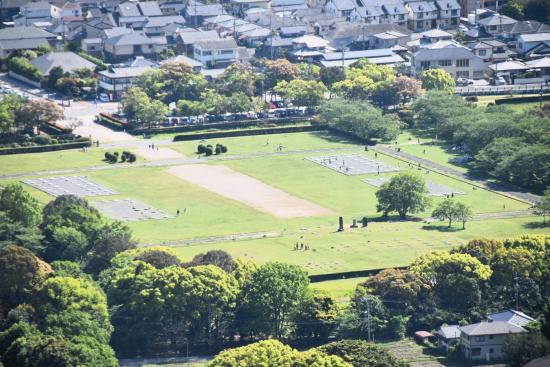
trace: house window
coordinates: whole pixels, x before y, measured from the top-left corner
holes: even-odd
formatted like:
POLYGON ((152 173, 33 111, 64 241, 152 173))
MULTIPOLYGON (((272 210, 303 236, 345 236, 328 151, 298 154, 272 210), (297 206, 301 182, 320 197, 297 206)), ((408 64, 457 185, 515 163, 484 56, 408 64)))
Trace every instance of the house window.
POLYGON ((476 336, 475 341, 478 342, 484 342, 485 340, 485 336, 476 336))
POLYGON ((222 50, 220 53, 224 55, 233 54, 233 50, 222 50))
POLYGON ((422 21, 418 21, 417 24, 417 28, 423 28, 423 22, 422 21))
POLYGON ((438 62, 439 66, 451 66, 452 64, 452 60, 439 60, 438 62))
POLYGON ((202 51, 202 55, 204 56, 208 56, 212 55, 212 51, 202 51))
POLYGON ((486 56, 486 52, 487 54, 486 50, 479 50, 479 56, 486 56))
POLYGON ((429 69, 430 67, 430 61, 421 61, 420 64, 421 69, 429 69))
POLYGON ((458 14, 457 11, 458 10, 451 10, 451 15, 456 16, 458 14))
POLYGON ((456 66, 459 67, 469 67, 469 59, 458 59, 456 62, 456 66))
POLYGON ((474 356, 480 356, 481 354, 481 348, 472 348, 471 351, 471 355, 474 356))
POLYGON ((469 71, 467 70, 463 70, 465 71, 457 71, 456 73, 456 77, 459 78, 469 78, 469 71))
POLYGON ((493 339, 493 335, 489 335, 489 339, 493 340, 491 339, 493 339))

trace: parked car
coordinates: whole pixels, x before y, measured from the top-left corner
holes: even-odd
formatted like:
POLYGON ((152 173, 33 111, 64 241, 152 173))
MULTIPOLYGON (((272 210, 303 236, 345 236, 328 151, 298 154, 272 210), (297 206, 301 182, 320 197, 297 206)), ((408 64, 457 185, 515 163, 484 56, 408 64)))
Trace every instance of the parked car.
POLYGON ((506 85, 507 83, 504 77, 502 76, 498 76, 493 79, 492 80, 492 84, 496 86, 502 85, 506 85))
POLYGON ((108 95, 104 93, 100 93, 97 98, 100 102, 108 102, 110 101, 108 95))
POLYGON ((474 84, 474 80, 466 78, 457 78, 456 83, 457 85, 464 86, 472 85, 474 84))

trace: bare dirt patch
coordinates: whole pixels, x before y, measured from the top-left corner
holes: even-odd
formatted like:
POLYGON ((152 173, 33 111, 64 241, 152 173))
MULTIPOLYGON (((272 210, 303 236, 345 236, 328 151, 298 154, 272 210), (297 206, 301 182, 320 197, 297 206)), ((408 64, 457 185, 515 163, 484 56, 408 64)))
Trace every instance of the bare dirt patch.
POLYGON ((277 218, 290 218, 329 215, 333 212, 318 205, 296 197, 276 188, 270 186, 256 179, 233 170, 229 167, 218 165, 193 164, 169 168, 168 172, 184 180, 230 199, 238 201, 258 210, 269 214, 277 218))
POLYGON ((155 147, 154 149, 147 147, 141 147, 133 150, 134 152, 143 158, 150 161, 183 158, 184 155, 170 148, 162 147, 155 147))

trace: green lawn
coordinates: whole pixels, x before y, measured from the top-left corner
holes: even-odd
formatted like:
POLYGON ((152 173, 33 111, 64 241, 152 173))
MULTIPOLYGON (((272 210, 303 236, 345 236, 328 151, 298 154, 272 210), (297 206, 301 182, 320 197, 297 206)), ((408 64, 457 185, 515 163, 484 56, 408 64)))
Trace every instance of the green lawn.
POLYGON ((353 278, 334 280, 312 283, 311 288, 317 289, 326 291, 336 298, 338 303, 343 306, 349 303, 350 298, 353 294, 358 284, 362 282, 368 278, 364 277, 356 277, 358 278, 353 278))
MULTIPOLYGON (((465 231, 446 231, 439 222, 430 226, 420 222, 401 222, 371 223, 367 229, 348 230, 343 233, 336 233, 338 216, 343 215, 347 224, 364 216, 377 217, 375 192, 377 188, 360 180, 379 176, 375 174, 347 176, 308 161, 306 157, 342 153, 341 148, 346 152, 362 153, 374 159, 374 152, 364 152, 363 147, 322 133, 300 133, 217 139, 208 142, 227 145, 230 153, 244 155, 238 159, 209 161, 208 164, 225 165, 298 197, 315 203, 331 210, 333 215, 303 218, 278 219, 238 202, 224 198, 167 173, 167 167, 138 167, 92 171, 79 174, 120 193, 114 196, 90 198, 90 201, 119 198, 134 199, 164 211, 175 218, 127 223, 141 244, 174 244, 177 252, 186 258, 211 249, 221 248, 237 256, 262 262, 277 260, 304 266, 310 273, 315 274, 406 265, 419 254, 438 249, 449 249, 475 237, 502 237, 528 233, 549 233, 547 229, 530 229, 525 226, 532 218, 471 222, 465 231), (259 152, 273 152, 277 144, 282 144, 286 150, 329 149, 320 153, 302 152, 297 154, 250 158, 247 154, 259 152), (231 241, 219 238, 254 232, 269 232, 275 236, 261 239, 231 241), (312 246, 310 251, 293 251, 295 242, 304 242, 312 246), (188 208, 187 214, 175 217, 176 209, 188 208), (206 243, 191 240, 212 238, 206 243)), ((3 172, 9 173, 99 165, 103 154, 102 149, 91 149, 88 153, 69 151, 0 157, 3 172)), ((526 204, 480 189, 473 191, 471 185, 434 173, 427 174, 421 172, 422 177, 465 192, 456 199, 471 205, 475 213, 521 210, 528 208, 526 204)), ((174 147, 185 154, 192 154, 198 141, 177 143, 174 147)), ((429 145, 429 157, 435 161, 444 159, 446 154, 440 147, 429 145)), ((409 169, 407 165, 390 157, 379 155, 380 160, 405 170, 409 169)), ((29 186, 24 186, 43 203, 47 203, 52 197, 29 186)), ((403 145, 405 150, 421 149, 415 145, 403 145)), ((412 135, 404 135, 403 142, 414 140, 412 135)), ((425 218, 430 215, 431 209, 418 215, 425 218)), ((0 181, 0 185, 15 181, 0 181)), ((435 197, 434 205, 441 199, 435 197)))
POLYGON ((433 162, 456 170, 464 173, 468 171, 468 170, 465 166, 457 164, 449 163, 449 158, 457 158, 461 156, 461 153, 450 152, 446 146, 439 144, 424 143, 422 144, 416 144, 400 145, 401 151, 407 153, 417 156, 424 159, 427 159, 433 162))
POLYGON ((322 149, 339 148, 362 149, 362 146, 356 144, 344 139, 330 135, 324 132, 308 132, 304 133, 279 134, 267 135, 261 135, 211 139, 201 142, 197 140, 184 142, 179 142, 169 147, 188 156, 196 154, 198 144, 210 144, 213 146, 220 144, 225 145, 228 149, 227 155, 257 153, 275 153, 278 145, 283 145, 283 151, 291 151, 311 149, 322 149))
MULTIPOLYGON (((511 97, 539 97, 539 94, 531 94, 529 95, 514 95, 512 96, 508 95, 486 96, 478 96, 478 100, 477 105, 483 107, 487 106, 489 103, 493 103, 497 100, 505 101, 511 97)), ((504 105, 511 108, 516 112, 523 112, 529 109, 540 106, 540 102, 506 102, 504 105)), ((543 99, 542 103, 548 103, 548 100, 544 101, 543 99)))
POLYGON ((78 149, 39 153, 8 155, 0 156, 0 174, 20 173, 44 170, 51 170, 72 168, 76 168, 86 166, 93 166, 106 165, 107 163, 103 162, 104 156, 104 150, 100 148, 90 148, 86 153, 78 149))

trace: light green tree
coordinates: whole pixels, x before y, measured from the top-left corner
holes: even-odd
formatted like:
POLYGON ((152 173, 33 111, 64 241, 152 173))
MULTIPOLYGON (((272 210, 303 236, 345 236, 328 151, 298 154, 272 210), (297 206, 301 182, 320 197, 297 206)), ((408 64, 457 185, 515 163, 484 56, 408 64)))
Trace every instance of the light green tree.
POLYGON ((37 226, 40 222, 42 218, 41 213, 41 209, 38 201, 27 192, 23 188, 20 184, 8 184, 0 193, 0 213, 3 213, 5 219, 13 223, 18 223, 26 227, 37 226))
POLYGON ((452 92, 455 85, 453 77, 443 69, 435 68, 437 69, 431 69, 424 71, 420 74, 420 79, 422 83, 422 87, 427 90, 431 90, 433 89, 445 91, 452 92))
POLYGON ((427 196, 428 192, 425 182, 422 177, 416 174, 408 172, 404 172, 393 176, 390 181, 382 185, 376 194, 378 200, 377 211, 387 215, 393 212, 397 212, 402 219, 406 218, 407 214, 412 214, 421 212, 428 208, 431 202, 430 198, 427 196))

